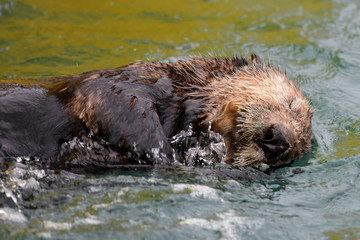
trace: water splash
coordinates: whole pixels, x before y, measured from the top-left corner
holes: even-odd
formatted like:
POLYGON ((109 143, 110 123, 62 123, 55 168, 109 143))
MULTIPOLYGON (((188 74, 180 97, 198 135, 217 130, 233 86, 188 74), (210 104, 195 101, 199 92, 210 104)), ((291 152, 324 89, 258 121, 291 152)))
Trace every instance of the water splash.
POLYGON ((171 146, 175 149, 184 157, 184 165, 189 166, 209 166, 216 163, 220 163, 225 161, 226 154, 226 150, 224 141, 221 135, 210 130, 207 133, 203 132, 197 133, 193 131, 193 127, 190 125, 187 131, 182 130, 181 132, 172 137, 171 142, 171 146))

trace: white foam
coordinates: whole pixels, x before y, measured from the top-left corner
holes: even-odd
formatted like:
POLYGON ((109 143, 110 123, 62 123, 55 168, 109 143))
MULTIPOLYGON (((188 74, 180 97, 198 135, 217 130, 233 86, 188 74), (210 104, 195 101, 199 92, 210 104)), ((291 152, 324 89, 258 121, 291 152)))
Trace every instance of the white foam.
POLYGON ((255 230, 260 228, 264 223, 264 219, 250 219, 249 217, 241 216, 236 216, 235 210, 231 210, 223 213, 218 213, 214 219, 193 218, 189 218, 181 220, 179 224, 186 225, 197 226, 197 227, 210 230, 219 231, 223 234, 223 239, 240 239, 239 233, 244 229, 250 229, 255 230))
POLYGON ((210 187, 201 185, 193 184, 173 184, 172 187, 173 191, 176 192, 182 192, 186 190, 190 190, 190 196, 196 198, 200 197, 212 200, 216 200, 222 202, 224 202, 224 198, 223 200, 218 194, 216 190, 210 187))
POLYGON ((3 220, 8 220, 14 222, 20 223, 24 223, 27 222, 27 218, 20 212, 10 208, 4 208, 0 209, 0 219, 3 220))
POLYGON ((76 220, 75 224, 77 225, 81 224, 90 225, 98 225, 103 223, 95 217, 96 216, 90 215, 88 217, 76 220))
POLYGON ((35 169, 33 170, 31 170, 32 175, 33 175, 38 179, 40 179, 46 177, 47 174, 46 174, 45 170, 41 169, 42 170, 35 169))
POLYGON ((44 222, 44 226, 46 229, 61 230, 67 230, 71 229, 72 225, 72 224, 64 222, 56 222, 50 221, 46 221, 44 222))
POLYGON ((5 186, 5 185, 1 180, 0 183, 0 190, 4 192, 7 198, 11 198, 11 199, 17 206, 18 202, 17 199, 13 192, 5 186))
POLYGON ((112 206, 123 202, 121 199, 116 199, 108 203, 103 203, 92 205, 92 208, 96 210, 99 209, 104 209, 112 206))

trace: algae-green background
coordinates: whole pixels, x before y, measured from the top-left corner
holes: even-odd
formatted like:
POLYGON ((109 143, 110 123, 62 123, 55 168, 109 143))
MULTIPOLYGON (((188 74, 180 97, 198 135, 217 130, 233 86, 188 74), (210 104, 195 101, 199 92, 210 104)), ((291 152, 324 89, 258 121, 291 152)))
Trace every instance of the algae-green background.
MULTIPOLYGON (((308 42, 308 33, 319 27, 319 19, 328 19, 333 5, 328 1, 249 1, 169 1, 165 0, 151 1, 114 1, 110 0, 100 1, 76 1, 64 0, 60 1, 38 0, 2 1, 0 11, 0 77, 34 78, 61 75, 73 74, 89 70, 121 66, 137 60, 163 60, 168 58, 211 53, 229 56, 233 54, 246 54, 261 47, 291 46, 304 47, 308 42)), ((259 51, 267 57, 266 49, 259 49, 259 51)))

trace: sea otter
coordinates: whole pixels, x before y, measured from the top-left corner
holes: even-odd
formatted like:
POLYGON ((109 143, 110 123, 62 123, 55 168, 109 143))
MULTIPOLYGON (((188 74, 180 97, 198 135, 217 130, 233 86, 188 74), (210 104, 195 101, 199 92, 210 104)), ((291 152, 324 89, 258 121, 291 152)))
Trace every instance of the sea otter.
POLYGON ((242 57, 224 58, 205 58, 201 57, 169 63, 151 62, 137 62, 120 68, 92 71, 77 75, 37 81, 37 84, 28 85, 24 80, 21 84, 9 83, 0 85, 0 159, 21 156, 30 156, 41 160, 45 159, 61 163, 82 159, 86 162, 93 158, 102 159, 120 164, 146 163, 155 164, 170 164, 182 161, 183 156, 171 144, 169 139, 181 131, 192 127, 193 131, 199 134, 211 130, 218 133, 223 137, 226 148, 226 162, 235 166, 251 166, 263 163, 272 166, 284 165, 310 150, 312 137, 311 122, 313 111, 297 85, 278 69, 262 61, 255 53, 249 58, 242 57), (74 139, 82 138, 95 139, 99 149, 106 150, 104 155, 85 147, 80 151, 67 150, 61 151, 65 143, 68 147, 74 139))

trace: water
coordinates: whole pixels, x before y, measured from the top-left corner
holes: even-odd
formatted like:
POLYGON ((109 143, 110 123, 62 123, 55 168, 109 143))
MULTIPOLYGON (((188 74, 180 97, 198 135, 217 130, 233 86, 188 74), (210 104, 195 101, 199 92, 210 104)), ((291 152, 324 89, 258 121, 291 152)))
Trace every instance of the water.
POLYGON ((360 94, 360 4, 357 0, 253 1, 248 0, 206 1, 191 0, 187 1, 54 1, 36 0, 8 1, 0 0, 0 78, 2 83, 17 78, 41 78, 78 73, 89 70, 121 66, 137 60, 157 60, 168 61, 194 55, 216 54, 226 56, 255 52, 279 66, 298 82, 316 111, 313 119, 314 143, 313 151, 287 167, 271 170, 270 176, 250 181, 243 175, 222 174, 223 165, 212 169, 193 168, 118 170, 96 174, 84 174, 61 171, 45 171, 20 163, 15 163, 2 173, 0 185, 0 239, 7 239, 98 239, 356 239, 360 239, 360 135, 360 94))

